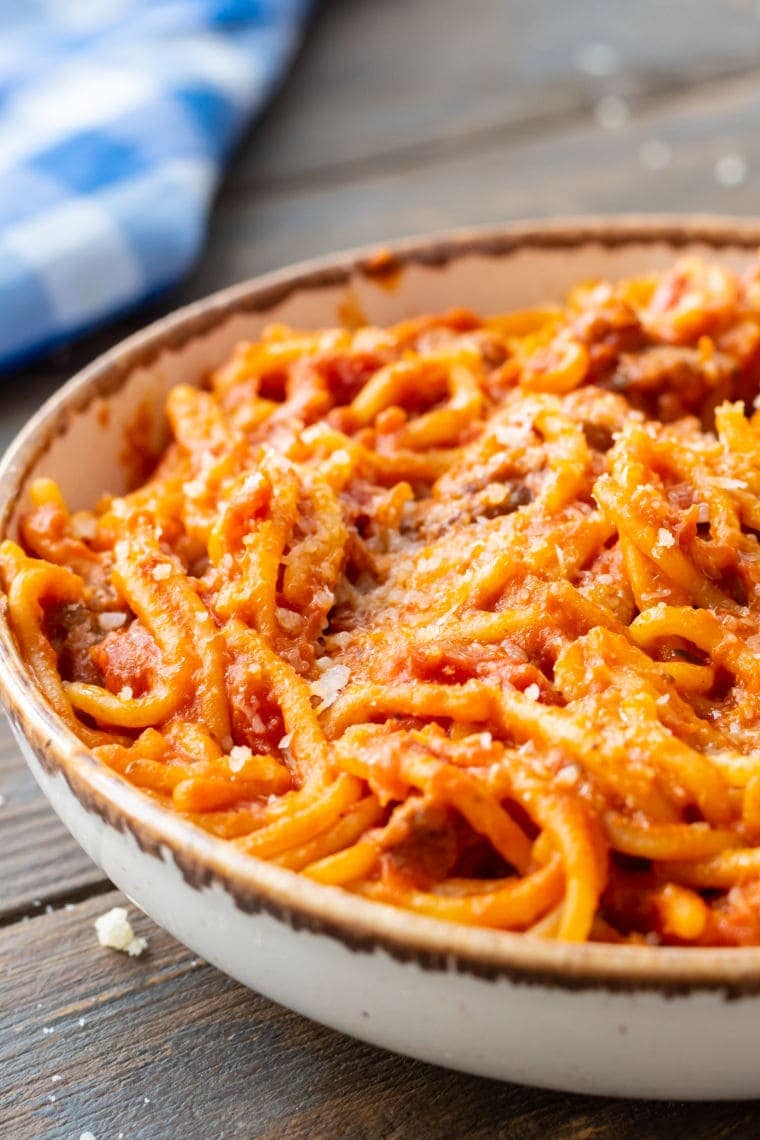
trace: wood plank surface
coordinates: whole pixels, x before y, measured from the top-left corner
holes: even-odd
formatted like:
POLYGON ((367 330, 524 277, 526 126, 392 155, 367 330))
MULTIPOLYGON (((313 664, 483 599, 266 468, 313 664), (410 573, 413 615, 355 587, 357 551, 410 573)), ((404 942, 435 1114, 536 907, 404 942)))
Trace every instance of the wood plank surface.
POLYGON ((753 71, 760 60, 760 22, 752 3, 664 3, 660 0, 574 0, 569 4, 550 0, 469 0, 466 6, 458 0, 335 0, 321 7, 297 67, 257 131, 255 145, 246 147, 233 177, 236 187, 273 186, 299 181, 305 185, 327 175, 349 181, 368 163, 386 162, 402 155, 418 160, 421 146, 427 151, 481 138, 486 132, 519 130, 588 113, 602 93, 615 92, 633 97, 692 88, 696 82, 753 71), (606 63, 609 74, 594 77, 587 68, 606 63), (600 58, 598 44, 610 50, 600 58))
MULTIPOLYGON (((495 134, 471 149, 463 145, 360 170, 353 181, 317 186, 300 184, 279 192, 242 189, 235 179, 222 192, 212 221, 210 245, 202 269, 203 283, 209 290, 287 262, 337 249, 457 225, 496 223, 514 218, 615 211, 752 213, 758 209, 758 173, 760 169, 760 134, 754 128, 760 115, 760 79, 725 80, 660 101, 629 108, 630 119, 614 130, 603 130, 589 114, 556 129, 505 138, 495 134), (718 180, 717 163, 731 155, 745 163, 745 172, 736 185, 724 185, 718 180), (664 169, 651 169, 645 164, 653 142, 665 147, 669 162, 664 169)), ((197 286, 195 279, 182 290, 189 297, 197 286)))
MULTIPOLYGON (((244 140, 218 196, 204 255, 189 280, 149 307, 7 378, 0 389, 0 450, 47 395, 95 355, 175 304, 289 261, 357 244, 454 225, 575 212, 638 210, 756 213, 760 175, 760 5, 740 0, 664 3, 660 0, 469 0, 323 0, 291 76, 260 123, 244 140)), ((0 730, 0 1067, 0 1137, 119 1137, 320 1136, 373 1137, 738 1137, 758 1134, 755 1106, 652 1104, 566 1096, 477 1080, 386 1054, 309 1023, 238 986, 203 964, 140 915, 134 925, 150 937, 150 954, 134 962, 97 947, 91 920, 121 899, 52 816, 4 725, 0 730)))

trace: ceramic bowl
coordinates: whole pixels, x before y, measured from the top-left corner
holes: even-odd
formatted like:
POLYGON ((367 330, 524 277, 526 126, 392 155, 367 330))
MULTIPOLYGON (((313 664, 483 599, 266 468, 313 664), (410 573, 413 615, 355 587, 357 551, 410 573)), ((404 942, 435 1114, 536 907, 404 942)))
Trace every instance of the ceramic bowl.
MULTIPOLYGON (((177 818, 94 760, 45 703, 22 664, 4 616, 0 616, 0 691, 16 737, 40 786, 63 822, 105 874, 173 935, 238 981, 320 1022, 399 1053, 485 1076, 580 1092, 663 1098, 747 1097, 760 1095, 760 949, 693 949, 565 944, 495 931, 454 926, 360 899, 247 856, 177 818)), ((681 253, 697 252, 739 269, 750 262, 760 244, 760 221, 626 218, 525 224, 400 242, 383 258, 366 250, 315 261, 244 283, 176 313, 119 345, 72 380, 41 409, 7 452, 0 469, 0 530, 12 537, 30 479, 43 474, 56 478, 73 508, 89 505, 100 490, 123 491, 132 474, 128 442, 139 428, 141 443, 159 446, 164 429, 161 407, 168 388, 178 381, 197 382, 242 339, 254 337, 272 320, 310 329, 361 316, 377 324, 461 304, 488 313, 560 298, 575 281, 600 276, 620 277, 665 266, 681 253)))

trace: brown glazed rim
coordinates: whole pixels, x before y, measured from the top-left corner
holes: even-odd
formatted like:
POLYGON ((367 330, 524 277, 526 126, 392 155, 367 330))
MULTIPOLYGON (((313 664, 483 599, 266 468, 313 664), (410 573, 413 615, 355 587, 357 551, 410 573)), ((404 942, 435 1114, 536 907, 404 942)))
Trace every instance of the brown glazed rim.
MULTIPOLYGON (((243 913, 268 913, 287 926, 333 937, 356 953, 381 950, 400 961, 435 970, 452 970, 484 978, 568 989, 653 990, 669 997, 713 989, 732 999, 760 994, 760 948, 697 949, 558 943, 511 933, 448 924, 362 899, 335 888, 321 886, 291 872, 247 856, 169 812, 98 762, 63 724, 39 692, 21 660, 3 610, 0 614, 0 696, 11 720, 27 738, 45 772, 63 778, 84 809, 99 816, 105 826, 130 834, 145 855, 174 862, 187 882, 199 891, 214 884, 224 890, 243 913)), ((375 277, 414 265, 444 267, 462 256, 508 257, 522 250, 576 249, 585 246, 667 245, 675 251, 696 243, 719 250, 760 248, 760 219, 630 216, 617 218, 574 218, 454 231, 387 244, 380 259, 376 247, 310 261, 228 288, 156 322, 97 359, 52 396, 16 438, 0 464, 0 531, 4 534, 29 472, 75 412, 88 406, 94 399, 114 393, 137 367, 149 364, 164 350, 177 349, 213 330, 234 313, 265 312, 296 292, 345 285, 358 276, 375 277)))

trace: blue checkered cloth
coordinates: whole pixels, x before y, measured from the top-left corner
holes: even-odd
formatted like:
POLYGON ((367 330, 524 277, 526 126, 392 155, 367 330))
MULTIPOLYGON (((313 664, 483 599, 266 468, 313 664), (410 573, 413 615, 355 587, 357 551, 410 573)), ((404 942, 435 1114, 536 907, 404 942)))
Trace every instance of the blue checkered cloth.
POLYGON ((311 0, 0 0, 0 369, 4 369, 66 340, 174 284, 190 268, 202 245, 208 211, 224 163, 244 127, 275 86, 296 46, 311 0))

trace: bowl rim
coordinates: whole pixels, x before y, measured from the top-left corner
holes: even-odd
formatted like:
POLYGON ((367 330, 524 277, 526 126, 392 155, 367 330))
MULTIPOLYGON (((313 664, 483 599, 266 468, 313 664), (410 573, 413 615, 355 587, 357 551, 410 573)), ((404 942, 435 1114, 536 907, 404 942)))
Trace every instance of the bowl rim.
MULTIPOLYGON (((163 859, 170 855, 188 884, 199 891, 215 885, 224 890, 243 913, 266 913, 295 929, 331 936, 356 953, 382 951, 401 962, 413 962, 425 970, 450 970, 487 979, 568 989, 651 990, 671 996, 718 989, 729 999, 760 994, 760 948, 679 948, 548 941, 520 934, 442 922, 315 883, 296 873, 241 853, 231 844, 208 834, 159 805, 94 758, 45 701, 20 658, 3 606, 0 615, 0 699, 16 731, 25 736, 47 776, 61 776, 82 806, 115 830, 129 834, 144 854, 163 859)), ((309 260, 233 285, 177 310, 127 338, 89 364, 52 395, 19 432, 0 462, 0 535, 4 535, 28 473, 74 413, 117 391, 137 367, 148 365, 164 350, 177 349, 208 333, 235 313, 266 312, 296 292, 346 284, 357 275, 373 278, 414 265, 443 266, 460 257, 478 255, 499 258, 527 249, 575 249, 592 244, 610 248, 639 244, 665 244, 675 250, 698 243, 719 250, 760 248, 760 219, 698 215, 625 215, 613 217, 573 217, 451 230, 367 246, 309 260)))

